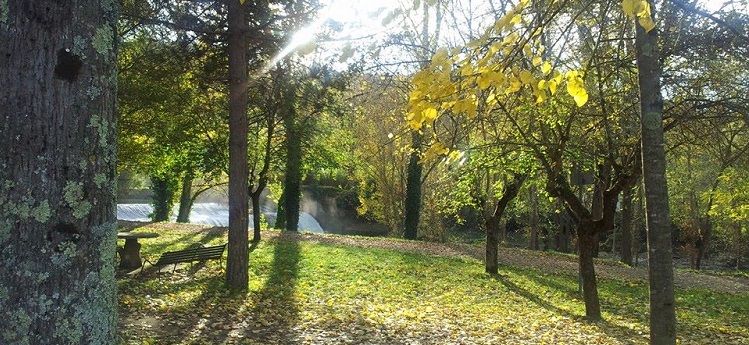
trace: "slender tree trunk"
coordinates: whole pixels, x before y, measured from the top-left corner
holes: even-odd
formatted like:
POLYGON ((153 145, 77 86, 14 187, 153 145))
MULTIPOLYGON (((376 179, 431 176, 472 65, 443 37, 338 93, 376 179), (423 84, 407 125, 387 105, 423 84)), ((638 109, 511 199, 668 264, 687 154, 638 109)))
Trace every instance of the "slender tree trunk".
MULTIPOLYGON (((636 28, 636 57, 639 75, 639 83, 641 104, 642 164, 645 189, 647 234, 648 239, 650 300, 650 343, 660 345, 676 344, 676 330, 675 303, 673 281, 672 244, 666 176, 665 146, 663 132, 663 102, 660 83, 661 73, 661 64, 659 58, 658 33, 656 28, 647 32, 637 23, 636 28)), ((650 6, 655 14, 655 3, 649 0, 650 6)))
POLYGON ((500 199, 497 201, 496 205, 489 215, 485 216, 486 236, 486 246, 485 271, 490 274, 498 274, 498 250, 501 227, 500 221, 507 207, 512 200, 517 197, 520 189, 527 176, 523 174, 515 174, 512 181, 508 181, 500 199))
POLYGON ((539 248, 538 242, 539 226, 539 218, 538 195, 535 185, 531 185, 529 189, 531 211, 530 216, 530 225, 529 248, 531 250, 538 250, 539 248))
POLYGON ((586 310, 586 317, 592 320, 601 320, 601 314, 599 298, 597 288, 597 281, 593 258, 596 242, 596 238, 595 233, 599 232, 592 229, 594 223, 588 219, 581 219, 578 230, 579 272, 582 279, 583 296, 586 310))
POLYGON ((626 188, 623 192, 621 220, 621 230, 622 230, 620 242, 620 261, 630 266, 633 266, 632 246, 633 238, 632 234, 633 226, 633 211, 632 207, 633 193, 633 188, 626 188))
POLYGON ((1 1, 0 9, 0 253, 0 344, 116 344, 117 305, 115 273, 116 223, 116 120, 115 111, 116 83, 117 1, 70 0, 66 1, 1 1))
MULTIPOLYGON (((299 130, 287 128, 287 157, 284 183, 285 209, 285 225, 284 229, 287 231, 298 231, 298 226, 300 211, 301 180, 302 148, 301 134, 299 130)), ((289 126, 297 126, 293 122, 289 126)))
POLYGON ((260 195, 262 191, 261 189, 260 192, 255 192, 251 194, 252 205, 253 225, 253 235, 252 242, 259 242, 261 239, 261 217, 262 213, 260 207, 260 195))
POLYGON ((412 134, 411 154, 409 160, 407 172, 405 209, 404 232, 404 239, 416 239, 418 234, 418 227, 420 219, 422 190, 421 192, 421 182, 423 166, 421 162, 420 148, 423 140, 423 134, 414 131, 412 134))
POLYGON ((270 167, 272 157, 273 139, 275 131, 275 117, 273 114, 269 114, 267 118, 267 125, 265 151, 263 161, 263 166, 258 176, 258 182, 254 189, 250 194, 253 210, 253 237, 252 241, 258 243, 261 239, 261 218, 262 214, 260 208, 260 198, 268 183, 268 174, 270 167))
POLYGON ((248 148, 247 140, 248 132, 247 101, 248 93, 247 89, 248 75, 247 59, 248 41, 248 21, 243 4, 238 0, 228 0, 228 21, 229 87, 229 216, 228 253, 226 275, 226 286, 232 290, 246 290, 249 284, 248 267, 249 260, 248 239, 248 164, 247 160, 248 148))
POLYGON ((193 177, 191 173, 187 173, 183 179, 182 183, 182 187, 180 197, 180 204, 178 213, 177 218, 177 222, 182 223, 189 223, 189 216, 191 209, 193 205, 192 190, 193 177))

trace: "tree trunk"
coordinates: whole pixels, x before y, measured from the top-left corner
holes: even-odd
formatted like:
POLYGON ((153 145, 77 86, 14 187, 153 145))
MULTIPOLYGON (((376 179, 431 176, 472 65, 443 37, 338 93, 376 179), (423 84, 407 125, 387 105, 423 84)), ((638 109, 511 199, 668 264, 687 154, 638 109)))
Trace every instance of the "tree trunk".
POLYGON ((285 229, 287 215, 286 217, 286 190, 284 189, 279 199, 277 207, 276 220, 274 224, 274 228, 280 230, 285 229))
POLYGON ((226 274, 226 286, 232 290, 247 290, 249 281, 248 270, 249 257, 248 243, 248 166, 247 157, 248 151, 247 136, 248 132, 247 103, 248 93, 247 89, 248 73, 247 61, 248 39, 248 22, 244 9, 244 5, 238 0, 228 0, 228 31, 229 79, 229 217, 228 252, 226 274))
POLYGON ((529 248, 531 250, 538 250, 539 248, 538 242, 539 224, 539 219, 538 196, 537 191, 535 185, 531 185, 529 189, 530 201, 531 212, 530 213, 530 225, 529 248))
POLYGON ((592 320, 601 320, 601 315, 600 304, 597 289, 597 281, 595 271, 593 258, 596 242, 596 238, 595 233, 599 232, 592 229, 593 225, 591 220, 581 218, 578 230, 579 271, 582 279, 583 295, 586 312, 586 317, 592 320))
POLYGON ((116 32, 118 1, 68 1, 3 1, 0 7, 0 137, 0 281, 0 344, 116 344, 117 307, 115 271, 115 252, 117 236, 115 192, 116 142, 115 109, 116 87, 116 32))
POLYGON ((513 181, 508 181, 500 199, 497 201, 496 205, 489 215, 485 216, 486 234, 486 246, 485 269, 487 273, 494 274, 498 274, 498 249, 500 232, 502 227, 500 221, 507 207, 512 200, 517 197, 521 187, 528 175, 522 174, 513 174, 513 181))
POLYGON ((486 220, 485 224, 486 228, 486 236, 485 259, 485 272, 491 274, 498 274, 498 254, 500 223, 491 218, 486 220))
POLYGON ((632 253, 632 246, 633 238, 632 234, 633 224, 633 211, 632 207, 633 191, 631 187, 625 189, 623 192, 622 204, 621 223, 620 256, 620 261, 630 266, 634 265, 632 253))
POLYGON ((261 215, 262 215, 260 207, 260 198, 262 189, 257 192, 254 192, 250 195, 252 204, 253 228, 253 235, 252 242, 259 242, 261 239, 261 215))
POLYGON ((154 222, 158 222, 169 221, 172 213, 174 193, 176 188, 176 181, 170 176, 165 176, 163 175, 155 175, 150 177, 151 182, 152 198, 152 204, 153 212, 151 217, 154 222))
POLYGON ((193 175, 188 173, 183 179, 182 183, 182 187, 180 197, 180 204, 178 213, 177 218, 177 222, 182 223, 189 223, 189 215, 193 205, 192 190, 193 175))
MULTIPOLYGON (((287 231, 298 231, 298 226, 300 211, 301 180, 302 150, 301 132, 296 129, 287 128, 287 156, 284 185, 285 207, 285 225, 284 229, 287 231)), ((293 122, 288 126, 297 126, 293 122)))
MULTIPOLYGON (((676 324, 673 279, 672 246, 666 176, 666 165, 663 129, 663 104, 660 81, 661 75, 657 28, 647 32, 637 23, 636 28, 636 57, 638 69, 641 106, 642 167, 645 187, 646 215, 649 261, 650 309, 650 344, 667 345, 676 343, 676 324)), ((654 1, 649 0, 652 12, 656 13, 654 1)))
POLYGON ((260 197, 267 186, 270 167, 272 157, 273 139, 275 131, 275 112, 267 115, 267 126, 265 147, 265 151, 263 159, 263 166, 258 176, 257 186, 254 186, 254 190, 251 189, 250 195, 252 203, 253 213, 253 236, 252 241, 256 243, 261 240, 261 218, 262 214, 260 208, 260 197))
POLYGON ((407 173, 405 209, 404 232, 404 238, 413 240, 417 238, 420 218, 422 193, 421 188, 421 181, 423 166, 421 162, 420 148, 423 140, 423 134, 415 131, 412 134, 411 154, 409 158, 407 173))

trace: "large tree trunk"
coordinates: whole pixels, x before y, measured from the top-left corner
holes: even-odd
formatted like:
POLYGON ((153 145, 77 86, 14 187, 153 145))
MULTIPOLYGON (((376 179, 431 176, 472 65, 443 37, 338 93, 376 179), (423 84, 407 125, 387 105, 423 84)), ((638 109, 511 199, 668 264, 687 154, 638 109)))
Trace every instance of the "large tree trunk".
POLYGON ((116 155, 115 107, 116 91, 116 31, 118 2, 114 1, 71 0, 67 1, 3 1, 0 7, 0 132, 0 275, 0 344, 115 344, 117 316, 115 269, 116 228, 115 179, 116 155))
POLYGON ((630 266, 634 265, 632 253, 632 247, 633 237, 632 233, 633 227, 633 191, 631 187, 625 189, 623 192, 622 202, 621 223, 620 255, 620 261, 630 266))
POLYGON ((226 283, 228 288, 234 290, 246 290, 249 282, 248 269, 249 256, 248 243, 248 169, 247 156, 248 152, 247 135, 248 122, 247 111, 247 101, 248 93, 247 89, 248 71, 247 63, 248 37, 248 23, 243 5, 237 0, 228 0, 228 22, 229 86, 229 208, 228 253, 226 275, 226 283))
POLYGON ((155 222, 169 221, 172 213, 174 193, 176 188, 176 181, 170 176, 158 175, 150 176, 152 195, 152 206, 153 212, 151 216, 152 220, 155 222))
MULTIPOLYGON (((636 57, 638 69, 641 104, 642 166, 645 189, 647 235, 648 239, 650 300, 650 344, 667 345, 676 343, 676 328, 675 305, 673 281, 672 245, 666 175, 666 165, 663 129, 663 104, 660 81, 661 75, 657 28, 647 32, 639 23, 636 27, 636 57)), ((650 5, 655 14, 655 3, 651 0, 650 5)))
POLYGON ((485 221, 486 233, 485 258, 485 272, 491 274, 498 274, 498 253, 500 226, 500 222, 490 218, 485 221))
POLYGON ((415 131, 412 134, 411 154, 409 160, 407 172, 405 208, 404 233, 404 239, 416 239, 418 234, 418 229, 420 218, 422 193, 421 188, 421 182, 423 166, 421 160, 420 149, 423 138, 423 134, 415 131))
POLYGON ((182 183, 182 187, 180 197, 179 209, 176 221, 180 223, 189 223, 189 215, 193 205, 192 190, 193 175, 188 173, 183 179, 182 183))

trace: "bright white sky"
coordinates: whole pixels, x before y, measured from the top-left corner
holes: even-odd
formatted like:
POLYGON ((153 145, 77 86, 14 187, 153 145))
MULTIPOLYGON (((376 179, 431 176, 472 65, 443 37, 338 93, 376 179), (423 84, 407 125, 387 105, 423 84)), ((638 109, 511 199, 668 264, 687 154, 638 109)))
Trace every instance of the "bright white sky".
MULTIPOLYGON (((270 67, 294 50, 304 50, 304 45, 315 40, 315 36, 322 31, 321 27, 330 20, 340 24, 340 31, 334 39, 342 41, 360 41, 365 38, 370 38, 384 34, 389 30, 395 29, 393 25, 387 27, 382 24, 384 18, 394 9, 401 7, 410 8, 413 4, 413 0, 322 0, 327 5, 320 13, 317 20, 297 33, 292 42, 267 66, 270 67)), ((718 11, 725 4, 742 7, 742 1, 730 0, 700 0, 697 5, 708 12, 718 11)), ((327 49, 342 50, 344 43, 329 45, 327 49)), ((480 6, 481 1, 469 1, 470 7, 480 6)))

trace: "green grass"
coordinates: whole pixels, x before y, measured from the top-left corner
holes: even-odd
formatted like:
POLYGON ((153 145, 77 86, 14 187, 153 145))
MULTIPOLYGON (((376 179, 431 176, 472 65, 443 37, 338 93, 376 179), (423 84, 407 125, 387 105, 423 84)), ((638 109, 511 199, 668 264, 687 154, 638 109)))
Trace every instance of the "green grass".
MULTIPOLYGON (((276 240, 260 242, 250 256, 250 288, 247 293, 229 294, 223 287, 223 273, 216 261, 177 272, 120 280, 121 344, 264 344, 315 343, 396 344, 413 342, 420 344, 647 344, 648 284, 603 279, 599 286, 605 321, 594 323, 585 320, 583 303, 577 291, 577 277, 503 266, 498 277, 485 275, 481 262, 469 259, 436 257, 397 251, 318 244, 282 237, 276 240)), ((725 294, 699 290, 677 290, 678 335, 682 344, 749 344, 749 296, 725 294)), ((219 232, 160 231, 163 236, 143 243, 143 250, 147 255, 184 247, 193 242, 223 243, 226 235, 219 232)))

